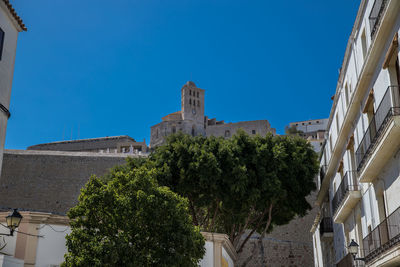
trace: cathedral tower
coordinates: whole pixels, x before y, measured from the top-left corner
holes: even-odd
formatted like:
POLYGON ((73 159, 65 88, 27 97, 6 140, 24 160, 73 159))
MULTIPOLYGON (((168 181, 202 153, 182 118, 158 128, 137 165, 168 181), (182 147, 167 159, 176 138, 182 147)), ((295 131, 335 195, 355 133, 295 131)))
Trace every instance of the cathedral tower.
POLYGON ((195 82, 189 81, 181 88, 181 103, 182 117, 185 122, 190 120, 197 124, 204 124, 204 96, 205 90, 196 87, 195 82))

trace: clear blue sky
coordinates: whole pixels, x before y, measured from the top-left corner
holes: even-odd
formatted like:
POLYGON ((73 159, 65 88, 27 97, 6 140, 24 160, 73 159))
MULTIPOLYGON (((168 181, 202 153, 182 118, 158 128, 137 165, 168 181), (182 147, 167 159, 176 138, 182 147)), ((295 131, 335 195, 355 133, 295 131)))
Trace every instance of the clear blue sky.
POLYGON ((12 114, 8 124, 6 148, 23 149, 30 145, 67 139, 86 138, 119 135, 129 135, 138 140, 145 138, 149 143, 150 127, 160 121, 162 116, 180 109, 180 89, 187 80, 193 80, 197 86, 206 90, 205 109, 206 115, 230 122, 248 120, 267 119, 281 134, 288 122, 328 117, 337 80, 347 41, 352 28, 360 1, 352 0, 323 1, 299 0, 282 1, 216 0, 84 0, 57 1, 53 0, 13 0, 13 5, 28 27, 28 32, 23 32, 19 36, 10 110, 12 114))

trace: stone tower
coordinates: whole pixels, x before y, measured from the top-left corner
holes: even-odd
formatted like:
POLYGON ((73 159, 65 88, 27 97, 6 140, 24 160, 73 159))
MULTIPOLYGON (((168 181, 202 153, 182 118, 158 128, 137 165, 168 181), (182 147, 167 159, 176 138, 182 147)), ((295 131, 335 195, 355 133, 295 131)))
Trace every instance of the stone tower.
POLYGON ((189 81, 181 88, 181 101, 182 119, 185 121, 191 121, 195 124, 199 125, 204 125, 204 95, 205 91, 203 89, 197 88, 194 82, 189 81))

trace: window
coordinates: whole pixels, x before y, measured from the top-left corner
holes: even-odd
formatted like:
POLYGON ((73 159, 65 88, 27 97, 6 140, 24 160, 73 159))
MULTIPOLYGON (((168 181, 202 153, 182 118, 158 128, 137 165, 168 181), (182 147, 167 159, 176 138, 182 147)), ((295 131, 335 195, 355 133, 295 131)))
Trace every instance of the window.
POLYGON ((339 124, 338 113, 336 116, 336 122, 337 130, 337 134, 339 134, 339 124))
POLYGON ((192 129, 192 133, 191 131, 192 136, 195 136, 195 130, 193 125, 192 129))
POLYGON ((191 106, 191 99, 189 99, 189 103, 191 106))
POLYGON ((346 83, 345 88, 345 92, 346 106, 348 106, 349 102, 349 97, 348 86, 346 83))
POLYGON ((200 101, 198 99, 197 104, 198 102, 198 107, 200 107, 200 101))
POLYGON ((176 133, 176 127, 174 125, 172 128, 172 133, 176 133))
POLYGON ((4 32, 0 27, 0 61, 2 58, 3 45, 4 41, 4 32))
POLYGON ((227 130, 225 132, 225 137, 229 137, 230 136, 230 132, 231 131, 227 130))
POLYGON ((189 95, 191 95, 191 90, 189 90, 189 95))
POLYGON ((199 92, 197 92, 197 96, 199 99, 199 92))
POLYGON ((363 56, 364 60, 367 54, 367 42, 366 38, 365 29, 364 29, 361 37, 362 51, 363 56))
POLYGON ((252 133, 253 135, 256 134, 256 130, 252 130, 252 133))
POLYGON ((193 105, 195 106, 196 105, 196 101, 194 99, 193 101, 193 105))

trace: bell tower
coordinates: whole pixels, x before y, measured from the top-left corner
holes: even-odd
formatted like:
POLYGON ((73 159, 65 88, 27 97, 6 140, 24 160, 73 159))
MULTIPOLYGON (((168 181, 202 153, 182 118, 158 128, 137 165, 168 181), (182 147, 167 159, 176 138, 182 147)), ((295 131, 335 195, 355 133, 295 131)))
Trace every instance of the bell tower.
POLYGON ((195 82, 189 81, 181 88, 181 102, 182 118, 187 121, 190 120, 196 123, 200 124, 204 124, 204 96, 205 90, 196 87, 195 82))

